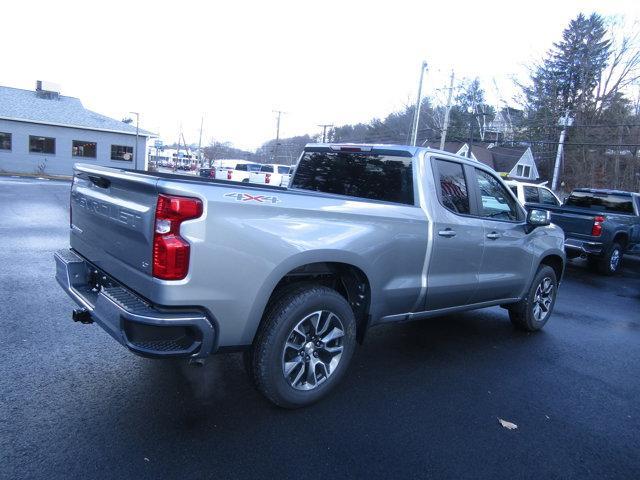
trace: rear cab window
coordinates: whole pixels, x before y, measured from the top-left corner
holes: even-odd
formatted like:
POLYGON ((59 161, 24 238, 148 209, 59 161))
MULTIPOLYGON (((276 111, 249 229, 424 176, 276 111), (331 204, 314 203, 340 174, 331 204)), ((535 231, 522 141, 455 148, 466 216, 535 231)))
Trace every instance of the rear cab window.
POLYGON ((567 206, 616 213, 634 215, 633 199, 631 195, 581 191, 573 191, 565 202, 566 207, 567 206))
POLYGON ((414 205, 413 177, 412 168, 412 157, 408 157, 365 152, 305 151, 301 157, 291 184, 291 188, 321 192, 410 205, 414 205))

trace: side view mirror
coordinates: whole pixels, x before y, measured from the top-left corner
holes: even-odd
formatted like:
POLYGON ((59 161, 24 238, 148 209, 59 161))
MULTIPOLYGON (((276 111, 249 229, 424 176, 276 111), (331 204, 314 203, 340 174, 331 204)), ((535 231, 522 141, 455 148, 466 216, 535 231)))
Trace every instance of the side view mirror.
POLYGON ((538 209, 531 209, 527 214, 526 224, 530 227, 531 231, 532 230, 537 227, 546 226, 550 225, 550 212, 546 210, 538 209))

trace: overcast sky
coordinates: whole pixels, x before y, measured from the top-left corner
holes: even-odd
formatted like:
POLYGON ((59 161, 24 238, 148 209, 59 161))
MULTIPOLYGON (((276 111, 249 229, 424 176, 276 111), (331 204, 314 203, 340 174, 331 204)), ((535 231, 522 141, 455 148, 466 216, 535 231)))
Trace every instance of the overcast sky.
POLYGON ((170 1, 39 2, 33 1, 6 1, 2 8, 0 85, 32 89, 39 78, 61 84, 63 94, 80 98, 87 108, 120 119, 133 110, 141 113, 141 126, 157 133, 168 143, 175 142, 181 124, 188 142, 197 142, 201 116, 204 115, 204 144, 212 139, 233 142, 237 147, 253 149, 276 135, 274 109, 283 110, 281 137, 318 132, 320 123, 346 124, 383 117, 414 99, 421 60, 427 60, 431 68, 424 82, 427 95, 444 86, 452 67, 458 78, 479 76, 491 101, 495 101, 494 77, 501 95, 507 99, 513 93, 510 76, 523 74, 523 64, 539 58, 560 36, 568 21, 581 12, 640 18, 640 0, 579 0, 406 2, 399 0, 353 2, 343 1, 170 1))

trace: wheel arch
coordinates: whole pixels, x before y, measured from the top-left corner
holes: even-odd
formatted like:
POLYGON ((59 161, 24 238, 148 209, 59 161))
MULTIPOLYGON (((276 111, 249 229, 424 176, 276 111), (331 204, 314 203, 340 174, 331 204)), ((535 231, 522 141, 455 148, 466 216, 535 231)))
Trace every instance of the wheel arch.
POLYGON ((563 276, 565 265, 565 261, 563 256, 559 254, 555 253, 550 253, 542 257, 538 265, 538 268, 543 265, 551 267, 555 272, 558 283, 560 283, 563 276))
POLYGON ((622 247, 623 251, 627 249, 628 244, 629 240, 629 236, 627 232, 623 231, 618 232, 614 234, 612 242, 614 243, 618 243, 622 247))
POLYGON ((358 326, 358 341, 362 342, 371 314, 371 300, 376 287, 372 284, 367 263, 359 256, 342 251, 316 251, 306 252, 289 259, 276 267, 263 284, 254 302, 244 335, 248 343, 252 343, 263 319, 264 314, 270 303, 275 298, 287 287, 294 285, 306 283, 313 283, 327 285, 334 289, 343 296, 352 307, 358 326))

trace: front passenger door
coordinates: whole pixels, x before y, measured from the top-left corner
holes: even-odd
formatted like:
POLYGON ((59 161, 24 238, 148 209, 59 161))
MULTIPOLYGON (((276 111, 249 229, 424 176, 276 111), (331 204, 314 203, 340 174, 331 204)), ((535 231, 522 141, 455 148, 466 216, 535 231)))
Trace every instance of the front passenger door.
POLYGON ((484 234, 484 253, 479 273, 479 283, 472 303, 478 303, 518 297, 522 294, 529 280, 533 259, 532 237, 527 234, 525 227, 525 211, 512 197, 499 179, 487 171, 475 169, 475 186, 477 190, 479 215, 483 218, 484 234))

